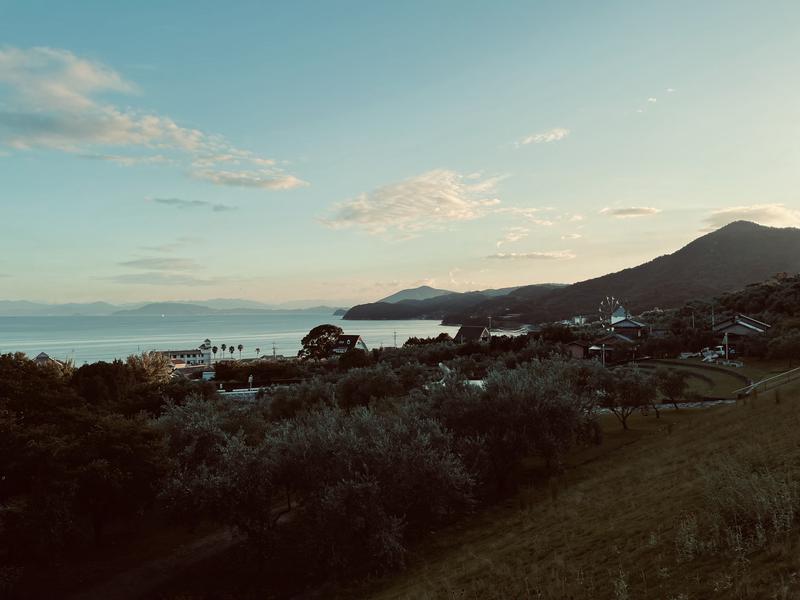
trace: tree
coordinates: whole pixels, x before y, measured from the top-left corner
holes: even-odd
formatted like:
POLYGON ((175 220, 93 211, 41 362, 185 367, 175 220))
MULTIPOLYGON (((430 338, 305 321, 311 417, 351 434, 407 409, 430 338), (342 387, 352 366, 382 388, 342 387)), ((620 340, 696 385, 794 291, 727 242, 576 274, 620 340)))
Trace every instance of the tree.
POLYGON ((75 506, 77 512, 86 514, 91 519, 95 540, 98 544, 107 524, 113 518, 133 515, 145 508, 155 499, 164 464, 163 446, 159 435, 143 415, 129 420, 119 415, 90 417, 86 432, 75 439, 74 444, 70 449, 70 462, 74 462, 71 478, 76 483, 75 506))
POLYGON ((788 368, 791 369, 793 359, 800 358, 800 330, 796 329, 792 329, 772 339, 768 343, 768 357, 778 359, 788 359, 788 368))
POLYGON ((230 344, 228 348, 229 351, 232 359, 234 353, 236 349, 235 348, 233 344, 230 344))
POLYGON ((166 383, 170 379, 172 368, 172 364, 166 355, 160 352, 154 351, 144 352, 139 355, 131 355, 126 359, 126 363, 136 380, 141 383, 150 384, 166 383))
POLYGON ((219 349, 217 346, 213 346, 211 349, 215 359, 216 361, 216 353, 217 353, 219 349))
POLYGON ((241 343, 237 346, 238 351, 239 351, 240 359, 241 361, 242 356, 242 352, 244 348, 244 347, 241 343))
POLYGON ((674 369, 659 368, 656 372, 656 381, 658 389, 664 397, 668 399, 673 405, 676 410, 678 409, 678 400, 684 399, 688 385, 687 380, 688 376, 686 372, 674 369))
POLYGON ((256 356, 257 358, 260 357, 261 348, 257 347, 255 349, 256 356))
POLYGON ((629 429, 627 421, 631 414, 637 409, 647 406, 653 406, 657 388, 653 377, 645 375, 636 369, 622 368, 614 370, 611 374, 611 378, 607 381, 601 401, 601 406, 607 409, 616 416, 625 430, 629 429))
POLYGON ((335 346, 337 340, 343 332, 342 328, 329 324, 324 324, 313 328, 302 340, 302 348, 298 354, 303 359, 311 359, 322 360, 330 357, 335 346))
POLYGON ((479 465, 484 462, 484 472, 477 472, 481 478, 493 480, 498 490, 505 488, 510 475, 522 458, 536 453, 552 466, 557 465, 561 456, 572 443, 585 437, 594 421, 593 404, 584 397, 585 392, 580 391, 571 371, 552 361, 542 361, 520 369, 495 371, 488 376, 483 390, 464 382, 451 379, 431 390, 429 398, 433 414, 465 444, 472 456, 464 461, 469 465, 479 465))
POLYGON ((222 342, 221 347, 222 357, 224 361, 224 359, 225 354, 227 347, 227 346, 224 342, 223 344, 222 342))
POLYGON ((355 348, 349 350, 339 357, 338 366, 340 370, 345 371, 355 368, 360 368, 370 366, 373 362, 369 353, 362 349, 355 348))
POLYGON ((370 401, 401 394, 402 390, 397 374, 385 364, 380 364, 374 367, 354 368, 348 371, 338 382, 336 386, 336 398, 339 405, 346 408, 369 405, 370 401))

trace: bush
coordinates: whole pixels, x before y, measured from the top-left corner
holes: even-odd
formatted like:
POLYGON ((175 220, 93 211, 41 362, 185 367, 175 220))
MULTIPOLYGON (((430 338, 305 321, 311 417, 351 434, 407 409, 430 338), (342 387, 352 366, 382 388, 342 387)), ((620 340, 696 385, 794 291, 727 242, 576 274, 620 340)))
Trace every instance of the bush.
POLYGON ((367 406, 371 401, 398 395, 403 391, 397 374, 386 365, 379 365, 375 367, 352 369, 341 378, 336 385, 336 400, 339 405, 346 408, 358 406, 367 406))
POLYGON ((429 395, 430 409, 433 415, 458 436, 471 451, 468 464, 475 460, 477 465, 484 464, 488 470, 478 474, 484 482, 493 480, 499 490, 506 486, 508 477, 521 458, 536 453, 551 466, 556 466, 564 452, 576 441, 588 439, 595 430, 593 412, 594 398, 588 398, 577 375, 579 371, 567 363, 549 361, 537 363, 512 371, 495 371, 488 376, 483 390, 453 379, 433 388, 429 395), (476 452, 477 446, 483 450, 485 461, 480 460, 481 452, 476 452))

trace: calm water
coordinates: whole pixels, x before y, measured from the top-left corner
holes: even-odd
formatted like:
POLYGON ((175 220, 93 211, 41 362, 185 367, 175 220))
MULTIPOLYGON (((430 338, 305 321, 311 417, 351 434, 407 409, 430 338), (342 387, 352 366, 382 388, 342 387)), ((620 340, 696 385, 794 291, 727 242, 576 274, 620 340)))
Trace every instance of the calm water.
POLYGON ((163 318, 155 316, 51 317, 0 317, 0 353, 22 351, 32 357, 43 351, 58 359, 73 358, 76 364, 126 357, 131 354, 147 350, 194 349, 208 337, 215 346, 244 344, 243 357, 254 357, 256 346, 264 353, 272 353, 273 342, 279 355, 294 356, 300 348, 300 341, 314 326, 325 323, 337 324, 350 334, 360 334, 370 348, 394 345, 394 331, 400 346, 408 337, 437 335, 442 332, 455 333, 456 327, 441 326, 438 321, 427 320, 379 321, 345 321, 326 312, 287 312, 257 315, 193 316, 163 318))

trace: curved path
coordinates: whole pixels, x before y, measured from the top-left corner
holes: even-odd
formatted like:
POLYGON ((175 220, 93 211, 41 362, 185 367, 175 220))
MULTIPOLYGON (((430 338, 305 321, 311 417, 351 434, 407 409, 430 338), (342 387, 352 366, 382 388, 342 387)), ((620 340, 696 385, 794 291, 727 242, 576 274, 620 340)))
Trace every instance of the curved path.
POLYGON ((174 577, 176 572, 206 559, 224 552, 239 541, 230 530, 222 530, 180 547, 171 555, 150 561, 113 577, 84 591, 69 596, 69 600, 132 600, 141 598, 174 577))

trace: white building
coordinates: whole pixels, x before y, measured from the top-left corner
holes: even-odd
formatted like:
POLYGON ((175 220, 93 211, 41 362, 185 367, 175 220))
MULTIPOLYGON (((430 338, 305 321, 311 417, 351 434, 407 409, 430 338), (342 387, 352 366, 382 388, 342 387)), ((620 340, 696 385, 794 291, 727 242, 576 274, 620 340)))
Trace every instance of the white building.
POLYGON ((188 366, 211 364, 211 353, 199 348, 195 349, 181 350, 172 350, 162 351, 161 354, 165 356, 174 364, 182 363, 188 366))

